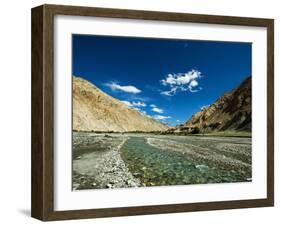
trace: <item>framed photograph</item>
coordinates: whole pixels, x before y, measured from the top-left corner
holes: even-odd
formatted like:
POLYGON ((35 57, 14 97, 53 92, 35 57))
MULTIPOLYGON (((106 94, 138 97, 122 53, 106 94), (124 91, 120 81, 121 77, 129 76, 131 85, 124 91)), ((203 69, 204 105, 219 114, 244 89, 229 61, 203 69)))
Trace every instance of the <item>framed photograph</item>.
POLYGON ((32 9, 32 216, 43 221, 181 212, 273 206, 274 201, 274 19, 252 18, 114 9, 51 5, 43 5, 32 9))

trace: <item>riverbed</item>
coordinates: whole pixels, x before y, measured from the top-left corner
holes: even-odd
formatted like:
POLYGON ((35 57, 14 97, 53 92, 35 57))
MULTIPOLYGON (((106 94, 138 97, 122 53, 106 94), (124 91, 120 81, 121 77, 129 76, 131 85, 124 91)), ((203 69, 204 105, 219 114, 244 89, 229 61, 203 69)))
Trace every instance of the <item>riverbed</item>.
POLYGON ((164 135, 144 134, 116 134, 118 133, 105 134, 73 132, 73 179, 72 184, 74 190, 86 189, 139 187, 177 185, 200 184, 220 183, 251 182, 252 178, 252 171, 251 138, 229 137, 191 136, 164 135))

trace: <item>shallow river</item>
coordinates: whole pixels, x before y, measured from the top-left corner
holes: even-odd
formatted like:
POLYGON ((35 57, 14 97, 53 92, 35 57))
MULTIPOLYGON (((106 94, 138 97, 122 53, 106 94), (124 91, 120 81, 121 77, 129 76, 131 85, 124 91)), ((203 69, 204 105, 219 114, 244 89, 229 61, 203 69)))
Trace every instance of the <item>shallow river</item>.
POLYGON ((251 181, 251 138, 225 138, 219 137, 185 136, 130 134, 112 134, 74 133, 73 158, 73 189, 111 188, 151 186, 170 185, 201 184, 210 183, 245 182, 251 181))

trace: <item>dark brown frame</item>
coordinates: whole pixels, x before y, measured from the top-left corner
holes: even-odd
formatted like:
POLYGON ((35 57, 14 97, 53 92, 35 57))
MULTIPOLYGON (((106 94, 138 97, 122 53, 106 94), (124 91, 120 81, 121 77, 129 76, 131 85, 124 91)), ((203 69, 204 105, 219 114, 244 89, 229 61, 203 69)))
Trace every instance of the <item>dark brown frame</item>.
POLYGON ((203 15, 161 12, 128 10, 120 9, 97 8, 55 5, 43 5, 32 9, 32 189, 31 212, 32 217, 45 221, 56 220, 108 217, 134 215, 167 213, 210 210, 243 208, 273 206, 274 204, 274 19, 269 19, 236 17, 203 15), (195 203, 187 203, 164 205, 113 208, 61 211, 54 211, 54 201, 53 180, 54 176, 53 163, 53 132, 54 118, 53 113, 54 109, 53 102, 54 95, 53 62, 53 54, 54 16, 57 15, 88 16, 164 21, 190 22, 199 23, 263 27, 267 28, 267 141, 267 199, 260 199, 195 203))

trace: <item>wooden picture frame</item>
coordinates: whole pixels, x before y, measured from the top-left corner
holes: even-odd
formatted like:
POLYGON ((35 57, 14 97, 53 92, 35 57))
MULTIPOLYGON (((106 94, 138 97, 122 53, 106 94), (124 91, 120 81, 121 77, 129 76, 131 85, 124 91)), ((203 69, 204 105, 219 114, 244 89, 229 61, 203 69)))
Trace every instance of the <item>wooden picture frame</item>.
POLYGON ((200 15, 193 14, 160 12, 117 9, 83 7, 54 5, 43 5, 32 9, 32 123, 32 194, 31 211, 32 217, 45 221, 57 220, 92 218, 152 214, 173 213, 177 212, 198 211, 242 208, 274 206, 274 23, 273 19, 250 18, 223 16, 200 15), (117 208, 83 209, 64 211, 54 211, 54 140, 53 136, 54 130, 54 64, 54 15, 86 16, 148 20, 199 23, 225 25, 233 25, 263 27, 267 29, 267 161, 267 198, 263 199, 255 199, 232 201, 226 201, 195 203, 186 203, 163 205, 127 207, 117 208))

